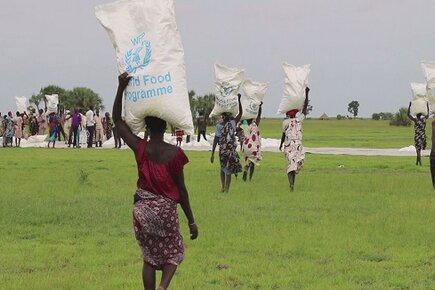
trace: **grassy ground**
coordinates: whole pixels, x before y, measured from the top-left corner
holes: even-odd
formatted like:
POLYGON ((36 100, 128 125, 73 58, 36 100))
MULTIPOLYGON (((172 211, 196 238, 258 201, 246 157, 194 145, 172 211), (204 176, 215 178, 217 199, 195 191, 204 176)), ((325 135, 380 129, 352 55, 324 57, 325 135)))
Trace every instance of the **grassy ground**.
MULTIPOLYGON (((423 167, 415 167, 413 157, 374 157, 307 155, 306 166, 296 180, 296 191, 290 194, 285 173, 285 161, 281 153, 265 153, 263 163, 257 168, 252 183, 234 180, 229 194, 219 193, 218 165, 208 163, 209 152, 187 152, 191 162, 185 168, 186 183, 190 192, 192 205, 200 231, 199 240, 189 241, 185 217, 180 209, 182 233, 186 238, 186 257, 175 276, 170 289, 432 289, 435 284, 435 233, 432 228, 435 214, 435 194, 431 186, 427 159, 423 160, 423 167)), ((87 150, 1 149, 0 170, 1 174, 0 215, 0 289, 141 289, 141 262, 140 251, 134 239, 131 222, 132 195, 135 188, 136 170, 132 153, 127 150, 87 150)))
MULTIPOLYGON (((414 130, 413 126, 407 127, 390 126, 388 121, 377 121, 368 119, 344 120, 338 120, 334 119, 328 120, 308 119, 304 121, 303 129, 304 133, 303 142, 306 147, 348 147, 371 148, 401 148, 414 144, 414 130)), ((261 133, 264 138, 268 138, 281 139, 282 130, 282 119, 272 119, 268 118, 261 120, 260 127, 261 133)), ((428 147, 431 147, 431 128, 430 121, 427 122, 427 129, 428 147)), ((211 132, 215 129, 210 127, 207 132, 211 132)))

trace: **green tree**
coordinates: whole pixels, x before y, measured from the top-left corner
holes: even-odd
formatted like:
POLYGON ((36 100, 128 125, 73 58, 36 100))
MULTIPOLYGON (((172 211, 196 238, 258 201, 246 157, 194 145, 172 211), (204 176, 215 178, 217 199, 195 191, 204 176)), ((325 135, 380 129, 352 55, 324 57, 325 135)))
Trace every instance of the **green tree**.
POLYGON ((408 110, 408 109, 403 107, 398 110, 400 111, 396 113, 393 118, 390 122, 390 125, 399 126, 410 126, 411 124, 411 120, 409 119, 407 114, 408 110))
POLYGON ((348 112, 349 112, 353 115, 354 119, 355 119, 358 114, 359 102, 357 101, 353 101, 348 104, 348 112))
POLYGON ((40 104, 43 100, 43 96, 40 94, 34 94, 30 97, 29 102, 29 103, 35 105, 38 111, 39 111, 40 107, 39 106, 40 104))
POLYGON ((104 110, 103 100, 99 95, 92 90, 88 88, 84 87, 77 87, 67 92, 67 100, 65 104, 65 109, 75 110, 73 108, 81 108, 86 109, 90 107, 90 106, 94 106, 94 109, 104 110))

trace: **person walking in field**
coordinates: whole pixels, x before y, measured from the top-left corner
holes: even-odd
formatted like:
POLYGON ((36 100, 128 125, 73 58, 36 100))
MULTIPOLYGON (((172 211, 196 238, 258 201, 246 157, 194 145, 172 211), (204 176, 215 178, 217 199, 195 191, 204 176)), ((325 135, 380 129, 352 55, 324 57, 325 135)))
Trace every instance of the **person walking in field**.
POLYGON ((435 188, 435 120, 431 122, 432 128, 432 145, 430 155, 430 168, 432 183, 434 190, 435 188))
POLYGON ((201 111, 200 110, 199 115, 196 120, 196 127, 198 135, 197 136, 197 142, 201 141, 200 140, 201 134, 205 140, 207 141, 206 134, 207 124, 207 120, 205 116, 204 117, 204 112, 201 111))
POLYGON ((112 121, 109 112, 106 112, 105 115, 102 120, 103 130, 105 137, 106 135, 106 140, 109 140, 112 136, 112 121))
POLYGON ((411 103, 410 101, 407 114, 410 119, 414 122, 415 135, 414 137, 416 153, 416 165, 422 165, 421 162, 421 150, 425 150, 427 142, 426 139, 426 121, 429 117, 429 105, 427 102, 427 111, 426 115, 419 113, 415 116, 411 115, 410 108, 411 110, 411 103))
POLYGON ((95 115, 94 114, 95 132, 95 141, 96 147, 102 147, 103 134, 103 130, 102 117, 100 114, 99 109, 97 109, 95 115))
POLYGON ((52 141, 52 148, 56 148, 55 147, 56 140, 60 132, 59 127, 59 116, 57 115, 53 112, 52 111, 49 115, 48 119, 49 131, 49 139, 48 146, 46 147, 50 148, 50 144, 52 141))
POLYGON ((308 94, 310 89, 307 87, 305 91, 306 96, 303 108, 301 113, 297 115, 298 111, 297 109, 290 110, 286 114, 286 118, 283 122, 283 131, 279 148, 280 151, 282 151, 282 146, 285 145, 283 150, 287 160, 287 174, 290 188, 290 192, 294 190, 295 178, 297 173, 302 169, 304 162, 305 156, 303 151, 302 138, 302 123, 305 117, 307 112, 308 102, 308 94))
POLYGON ((217 131, 213 142, 212 151, 210 161, 214 163, 214 154, 217 143, 219 146, 220 174, 222 187, 221 192, 229 192, 231 181, 231 175, 236 174, 242 171, 242 168, 239 156, 236 150, 238 145, 235 134, 236 130, 236 125, 240 120, 242 113, 242 106, 240 100, 241 96, 239 93, 238 96, 239 111, 235 119, 231 118, 231 114, 227 113, 222 114, 222 126, 216 126, 216 129, 220 128, 220 132, 217 131))
POLYGON ((38 128, 38 135, 45 135, 45 133, 47 126, 46 114, 45 113, 42 109, 39 109, 39 114, 37 118, 38 128))
POLYGON ((189 161, 182 149, 164 141, 164 134, 167 125, 164 120, 154 117, 146 117, 145 122, 150 138, 149 142, 135 135, 121 117, 123 93, 130 79, 126 73, 122 73, 118 78, 119 83, 113 107, 112 117, 119 135, 124 140, 134 153, 138 171, 137 189, 134 196, 133 221, 135 235, 143 255, 143 283, 145 290, 156 290, 156 270, 162 270, 161 280, 158 289, 163 290, 167 289, 178 266, 182 262, 184 254, 183 240, 179 230, 179 221, 176 209, 179 202, 188 222, 191 239, 197 239, 198 231, 190 205, 188 193, 184 180, 183 167, 189 161))
POLYGON ((21 114, 17 111, 16 113, 15 124, 15 147, 20 147, 21 139, 24 137, 23 132, 23 118, 21 114))
POLYGON ((11 112, 8 112, 8 115, 5 115, 3 120, 4 132, 3 138, 4 138, 3 146, 5 147, 13 147, 14 127, 14 123, 11 112))
POLYGON ((249 181, 251 181, 254 171, 256 165, 259 165, 259 161, 262 159, 261 152, 261 138, 259 129, 259 125, 261 120, 262 106, 263 103, 261 101, 259 108, 258 114, 255 121, 251 119, 246 120, 249 127, 246 129, 245 136, 242 147, 242 151, 244 156, 245 165, 242 179, 245 181, 247 180, 248 170, 249 172, 249 181))

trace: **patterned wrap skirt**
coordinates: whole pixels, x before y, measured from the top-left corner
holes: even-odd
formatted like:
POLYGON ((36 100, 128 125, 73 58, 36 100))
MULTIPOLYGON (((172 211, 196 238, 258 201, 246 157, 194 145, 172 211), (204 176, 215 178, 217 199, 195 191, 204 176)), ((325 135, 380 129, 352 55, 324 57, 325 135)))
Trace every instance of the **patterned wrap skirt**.
POLYGON ((291 140, 289 143, 284 145, 284 151, 287 161, 288 165, 287 166, 287 173, 294 171, 297 173, 302 169, 304 163, 305 155, 303 152, 303 146, 301 141, 299 140, 291 140))
POLYGON ((160 271, 166 264, 178 265, 182 262, 184 255, 184 249, 182 237, 179 230, 179 222, 176 210, 178 206, 176 202, 164 196, 155 194, 142 189, 137 189, 135 196, 138 200, 135 202, 133 210, 133 222, 134 230, 137 242, 142 252, 144 262, 149 264, 160 271))

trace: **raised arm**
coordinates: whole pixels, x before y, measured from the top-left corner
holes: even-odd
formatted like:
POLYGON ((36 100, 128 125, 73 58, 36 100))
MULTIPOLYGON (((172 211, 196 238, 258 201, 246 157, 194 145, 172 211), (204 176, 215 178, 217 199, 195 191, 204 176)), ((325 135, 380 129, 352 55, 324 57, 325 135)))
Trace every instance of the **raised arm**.
POLYGON ((409 102, 408 111, 407 110, 407 115, 411 120, 415 122, 416 120, 416 118, 411 115, 410 110, 411 106, 411 102, 409 102))
POLYGON ((210 161, 212 164, 214 161, 214 154, 216 147, 217 146, 219 137, 218 138, 215 134, 212 147, 212 151, 210 161))
POLYGON ((262 110, 262 106, 263 102, 261 102, 259 108, 258 114, 256 119, 256 123, 258 127, 259 126, 261 119, 262 110))
POLYGON ((119 135, 136 154, 139 144, 140 138, 133 134, 131 130, 125 122, 121 117, 122 105, 122 99, 123 93, 128 84, 130 78, 126 72, 125 72, 118 77, 118 82, 119 82, 117 91, 114 102, 112 114, 112 118, 116 129, 119 135))
POLYGON ((309 87, 306 87, 305 92, 306 95, 303 110, 302 108, 302 113, 305 115, 307 115, 308 101, 308 97, 310 89, 309 87))
POLYGON ((242 116, 243 112, 241 102, 241 94, 238 94, 238 113, 234 120, 236 124, 239 122, 242 116))
POLYGON ((429 107, 429 103, 428 102, 426 103, 427 107, 426 105, 427 109, 427 114, 425 116, 426 119, 428 119, 430 114, 429 107))
POLYGON ((183 171, 181 171, 176 174, 176 181, 180 194, 180 204, 185 215, 188 221, 188 223, 190 234, 190 238, 193 240, 197 238, 198 234, 198 229, 196 224, 194 218, 191 208, 187 189, 185 185, 184 179, 184 175, 183 171))
POLYGON ((283 131, 281 138, 281 140, 279 148, 280 152, 282 150, 282 146, 285 139, 285 134, 283 131))

